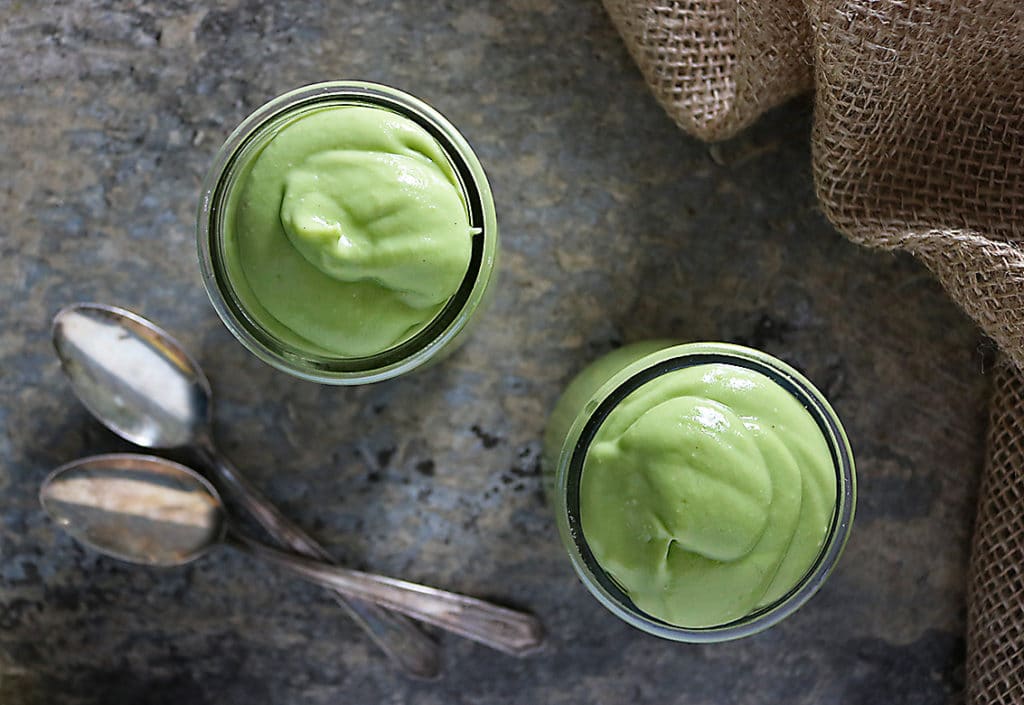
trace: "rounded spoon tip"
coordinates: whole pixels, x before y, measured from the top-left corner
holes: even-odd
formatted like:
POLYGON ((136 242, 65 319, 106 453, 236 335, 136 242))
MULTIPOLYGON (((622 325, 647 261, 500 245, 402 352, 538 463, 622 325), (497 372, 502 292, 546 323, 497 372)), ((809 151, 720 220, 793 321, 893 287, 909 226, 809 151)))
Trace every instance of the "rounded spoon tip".
POLYGON ((149 448, 172 448, 193 444, 208 434, 212 411, 212 395, 209 383, 201 369, 173 336, 143 317, 123 308, 99 303, 79 302, 61 308, 54 316, 51 328, 53 346, 75 394, 97 419, 115 433, 138 445, 149 448))
POLYGON ((190 468, 156 456, 122 453, 112 453, 81 458, 52 470, 44 480, 39 492, 39 501, 45 512, 71 536, 101 553, 141 565, 174 566, 193 561, 223 539, 227 526, 221 499, 211 484, 190 468))

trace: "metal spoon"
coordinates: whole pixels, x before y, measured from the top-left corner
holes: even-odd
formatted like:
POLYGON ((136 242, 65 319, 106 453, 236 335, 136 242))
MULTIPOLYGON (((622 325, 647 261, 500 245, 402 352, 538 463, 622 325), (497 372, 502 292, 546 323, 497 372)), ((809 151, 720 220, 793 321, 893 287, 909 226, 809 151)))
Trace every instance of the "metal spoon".
POLYGON ((543 641, 542 628, 535 617, 474 598, 377 575, 332 566, 266 546, 237 532, 229 523, 222 502, 213 486, 192 469, 159 457, 134 454, 106 454, 80 459, 53 470, 41 486, 40 501, 47 513, 74 538, 100 552, 129 562, 159 566, 183 565, 203 555, 220 542, 299 574, 304 579, 435 625, 513 655, 523 655, 537 649, 543 641))
MULTIPOLYGON (((93 303, 75 303, 60 310, 53 319, 52 332, 53 345, 76 395, 97 419, 122 438, 146 448, 191 448, 209 469, 221 490, 235 498, 282 546, 323 562, 332 562, 331 555, 265 498, 215 447, 212 436, 212 391, 203 371, 172 336, 148 320, 123 308, 93 303)), ((441 669, 436 644, 406 618, 379 607, 339 596, 338 601, 388 656, 409 674, 422 678, 436 677, 441 669)))

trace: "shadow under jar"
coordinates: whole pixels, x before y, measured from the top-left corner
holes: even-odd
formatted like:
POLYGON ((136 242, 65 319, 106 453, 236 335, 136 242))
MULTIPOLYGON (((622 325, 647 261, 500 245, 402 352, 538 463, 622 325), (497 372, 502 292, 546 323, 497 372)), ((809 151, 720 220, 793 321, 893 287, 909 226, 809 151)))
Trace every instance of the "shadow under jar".
POLYGON ((350 385, 375 382, 404 374, 446 356, 465 339, 472 320, 485 305, 495 272, 499 240, 493 199, 483 169, 464 137, 436 110, 404 92, 382 85, 349 80, 308 85, 277 97, 247 116, 220 148, 203 185, 197 225, 197 244, 203 284, 220 318, 236 338, 262 361, 297 377, 325 384, 350 385), (252 186, 259 176, 267 186, 252 186))
POLYGON ((635 627, 663 638, 685 642, 719 642, 751 635, 773 626, 803 605, 822 585, 837 562, 851 530, 856 496, 854 460, 843 426, 823 395, 794 368, 762 351, 724 343, 674 344, 666 340, 631 344, 594 361, 571 382, 556 405, 545 432, 543 459, 545 490, 556 517, 561 540, 582 583, 608 610, 635 627))

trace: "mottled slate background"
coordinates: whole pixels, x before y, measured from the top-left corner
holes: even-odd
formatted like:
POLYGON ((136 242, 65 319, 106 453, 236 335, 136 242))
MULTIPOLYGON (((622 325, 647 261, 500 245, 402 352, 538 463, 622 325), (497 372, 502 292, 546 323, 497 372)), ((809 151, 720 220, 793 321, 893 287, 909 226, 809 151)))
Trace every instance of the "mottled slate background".
POLYGON ((790 103, 735 141, 710 148, 680 134, 652 100, 598 3, 589 1, 389 2, 235 1, 215 10, 188 2, 0 2, 0 644, 0 701, 6 705, 81 703, 601 703, 939 703, 959 700, 963 679, 964 578, 984 424, 988 347, 922 268, 907 258, 862 250, 843 240, 817 211, 808 160, 809 103, 790 103), (803 368, 829 395, 845 421, 859 461, 860 499, 855 531, 840 566, 824 590, 787 624, 740 643, 699 647, 665 643, 630 629, 605 612, 576 581, 539 494, 538 457, 543 421, 562 385, 588 360, 620 343, 654 336, 739 341, 762 347, 803 368), (472 341, 446 364, 411 377, 357 390, 321 387, 288 378, 253 359, 222 328, 201 288, 192 244, 199 181, 221 140, 245 114, 272 96, 303 83, 342 77, 376 80, 410 90, 445 112, 473 143, 492 180, 503 236, 501 287, 472 341), (64 383, 48 344, 48 320, 60 305, 82 298, 131 306, 177 333, 207 368, 218 396, 217 433, 225 449, 263 488, 347 562, 528 607, 541 616, 551 632, 546 654, 518 661, 455 638, 441 637, 446 676, 427 685, 401 679, 323 593, 225 550, 181 570, 147 570, 96 557, 57 532, 36 507, 36 486, 49 468, 82 454, 126 448, 86 415, 64 383))

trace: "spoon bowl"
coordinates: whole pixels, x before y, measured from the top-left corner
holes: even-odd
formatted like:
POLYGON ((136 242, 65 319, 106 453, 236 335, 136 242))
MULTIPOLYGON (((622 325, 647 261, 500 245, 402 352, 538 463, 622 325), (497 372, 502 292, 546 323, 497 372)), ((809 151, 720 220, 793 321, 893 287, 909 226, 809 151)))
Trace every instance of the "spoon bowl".
POLYGON ((62 366, 77 396, 96 418, 118 435, 138 445, 149 448, 173 448, 192 444, 206 433, 210 424, 212 409, 210 385, 199 366, 170 335, 144 318, 124 309, 98 303, 77 303, 61 308, 52 321, 52 341, 62 366))
POLYGON ((108 454, 82 459, 57 468, 43 482, 39 496, 43 508, 57 524, 79 541, 99 552, 133 563, 157 566, 176 566, 195 560, 225 538, 227 525, 220 498, 210 483, 189 468, 155 456, 120 454, 108 454))

